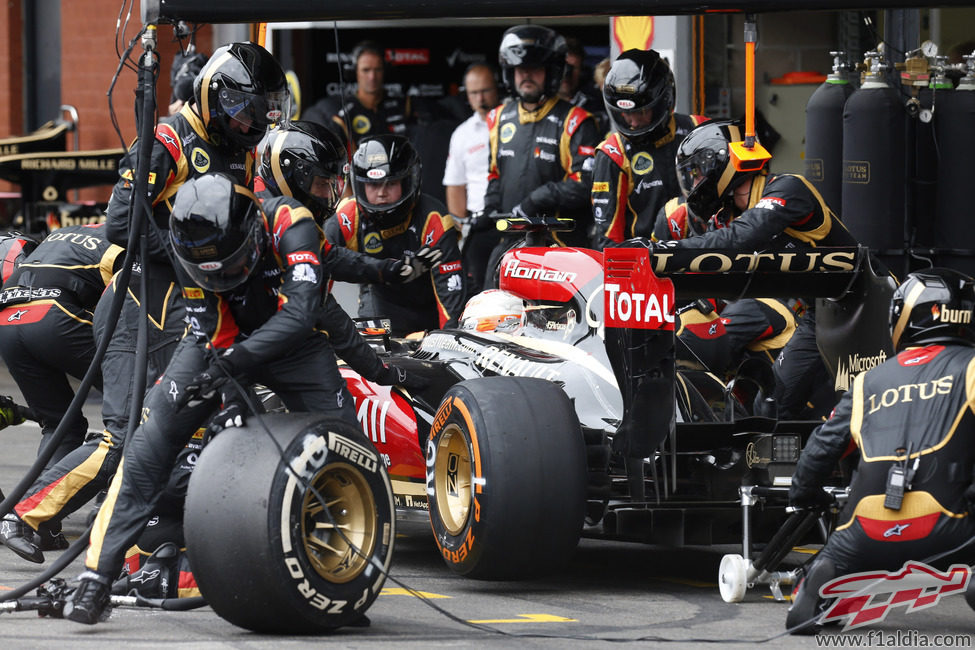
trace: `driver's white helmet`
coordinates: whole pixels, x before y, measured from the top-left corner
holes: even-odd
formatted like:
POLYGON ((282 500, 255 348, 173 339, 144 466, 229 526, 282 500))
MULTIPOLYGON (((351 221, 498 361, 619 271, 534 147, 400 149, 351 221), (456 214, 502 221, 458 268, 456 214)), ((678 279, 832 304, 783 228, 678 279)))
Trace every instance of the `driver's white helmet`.
POLYGON ((525 309, 523 300, 510 292, 498 289, 492 289, 481 292, 469 300, 460 318, 460 327, 464 330, 483 332, 492 332, 515 333, 521 330, 525 322, 525 309))

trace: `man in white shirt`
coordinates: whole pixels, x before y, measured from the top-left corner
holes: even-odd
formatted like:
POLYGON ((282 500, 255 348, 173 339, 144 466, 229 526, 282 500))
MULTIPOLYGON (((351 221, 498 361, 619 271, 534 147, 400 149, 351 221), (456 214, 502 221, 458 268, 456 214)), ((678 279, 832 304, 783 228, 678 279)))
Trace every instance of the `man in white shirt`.
MULTIPOLYGON (((457 127, 451 137, 443 181, 446 191, 447 206, 450 213, 459 217, 476 215, 483 211, 489 163, 489 131, 486 120, 487 113, 499 104, 497 85, 493 72, 487 64, 474 63, 465 72, 464 84, 468 100, 474 111, 473 115, 457 127)), ((479 291, 484 277, 485 265, 496 240, 488 238, 481 247, 478 241, 486 239, 478 232, 469 233, 465 227, 464 232, 463 258, 465 271, 469 279, 476 281, 471 293, 479 291)))

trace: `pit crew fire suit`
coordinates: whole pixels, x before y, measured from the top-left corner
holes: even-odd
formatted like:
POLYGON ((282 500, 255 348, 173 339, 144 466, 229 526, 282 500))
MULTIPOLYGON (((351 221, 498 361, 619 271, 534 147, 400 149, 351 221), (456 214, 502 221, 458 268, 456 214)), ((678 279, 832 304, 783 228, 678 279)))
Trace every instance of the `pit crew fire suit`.
POLYGON ((348 148, 354 151, 361 139, 369 136, 387 133, 406 135, 410 118, 410 108, 408 98, 385 94, 375 111, 364 106, 355 95, 351 93, 343 104, 338 95, 324 98, 311 107, 305 114, 303 119, 315 122, 331 128, 341 134, 348 148))
MULTIPOLYGON (((377 354, 356 330, 353 322, 331 293, 327 294, 318 328, 327 334, 329 342, 336 354, 358 373, 371 381, 382 382, 387 368, 377 354)), ((328 245, 323 262, 326 274, 333 281, 356 283, 394 283, 400 278, 397 270, 402 261, 386 258, 377 258, 353 251, 345 247, 328 245)), ((276 196, 258 175, 255 179, 256 196, 263 202, 276 196)))
MULTIPOLYGON (((187 180, 208 172, 228 172, 243 185, 248 185, 252 179, 253 157, 250 152, 218 148, 212 141, 200 117, 187 105, 175 116, 161 120, 157 128, 150 161, 149 194, 155 228, 148 223, 149 259, 140 261, 149 274, 148 298, 149 320, 149 362, 148 377, 155 377, 162 371, 183 333, 185 312, 168 246, 169 216, 176 193, 187 180)), ((103 414, 106 428, 115 436, 124 435, 128 422, 131 380, 134 369, 135 340, 139 321, 139 305, 136 301, 140 291, 140 267, 133 271, 126 301, 103 365, 104 375, 114 379, 107 383, 103 414)), ((121 165, 121 179, 114 188, 107 212, 108 235, 110 240, 121 245, 126 242, 129 232, 128 206, 131 201, 133 169, 140 145, 137 141, 121 165)), ((114 292, 114 284, 102 299, 96 319, 106 310, 114 292)), ((96 321, 96 332, 107 324, 96 321)))
POLYGON ((361 285, 359 299, 359 317, 387 317, 391 319, 393 336, 403 336, 411 332, 455 326, 465 304, 466 294, 461 267, 457 230, 444 205, 432 197, 421 194, 408 219, 397 226, 383 230, 377 229, 362 216, 354 197, 340 202, 335 215, 326 221, 325 232, 330 245, 343 247, 378 258, 401 258, 424 247, 437 247, 443 254, 439 264, 413 281, 395 285, 374 283, 361 285))
MULTIPOLYGON (((490 157, 488 183, 485 199, 485 215, 509 212, 518 205, 530 216, 541 213, 573 218, 577 221, 573 233, 560 233, 559 237, 568 245, 588 246, 592 217, 589 188, 582 180, 583 170, 590 171, 596 144, 599 140, 594 119, 590 113, 556 96, 546 100, 534 111, 525 110, 517 100, 491 110, 487 116, 490 138, 490 157)), ((494 270, 501 255, 518 236, 505 235, 495 248, 487 267, 486 287, 495 286, 493 280, 494 270)))
POLYGON ((632 139, 614 132, 597 146, 593 167, 591 200, 595 228, 592 245, 600 251, 607 245, 635 237, 650 237, 658 214, 668 201, 680 195, 674 163, 677 147, 685 135, 705 118, 694 115, 673 114, 671 119, 668 132, 658 140, 635 143, 632 139))
MULTIPOLYGON (((253 165, 252 154, 242 151, 231 154, 214 146, 201 120, 189 105, 184 105, 178 114, 160 121, 152 145, 148 189, 155 229, 148 223, 149 260, 136 260, 120 317, 102 363, 104 382, 102 413, 104 428, 103 435, 87 441, 41 475, 14 510, 23 521, 36 530, 45 521, 57 522, 81 507, 107 486, 120 461, 128 424, 135 364, 136 341, 140 316, 141 271, 148 270, 148 357, 147 380, 151 381, 164 370, 185 329, 184 302, 167 249, 170 210, 177 191, 187 180, 209 171, 222 171, 233 174, 243 185, 250 181, 253 165)), ((129 230, 128 210, 133 186, 133 168, 141 145, 137 140, 120 166, 120 180, 113 189, 107 212, 106 233, 111 242, 126 244, 129 230)), ((108 326, 107 317, 116 287, 114 278, 102 295, 95 310, 94 325, 96 340, 102 336, 108 326)))
POLYGON ((188 333, 180 342, 167 368, 146 395, 143 421, 125 447, 125 461, 114 478, 107 497, 95 522, 85 563, 88 568, 111 580, 118 575, 126 550, 136 541, 152 512, 176 458, 194 432, 208 419, 221 402, 220 390, 210 397, 200 396, 182 405, 188 384, 208 367, 207 352, 227 350, 221 358, 231 362, 233 373, 246 384, 260 383, 272 389, 291 411, 324 411, 356 423, 352 399, 339 372, 326 336, 315 328, 320 319, 327 282, 320 260, 322 234, 309 211, 289 197, 276 197, 263 201, 267 244, 263 255, 247 281, 230 291, 219 293, 204 291, 185 278, 183 289, 190 325, 188 333))
MULTIPOLYGON (((789 174, 764 176, 758 174, 753 179, 748 207, 740 216, 726 222, 724 227, 711 229, 703 234, 673 242, 673 246, 679 248, 726 248, 751 251, 769 248, 804 248, 822 246, 856 246, 857 242, 815 189, 802 176, 789 174)), ((799 323, 795 333, 778 357, 773 369, 776 377, 776 401, 779 418, 805 418, 825 415, 832 404, 832 387, 828 385, 828 374, 815 342, 815 309, 808 308, 799 323), (823 394, 821 388, 825 385, 830 395, 823 394), (811 394, 818 396, 810 401, 811 394)), ((815 301, 805 300, 810 308, 815 301)))
MULTIPOLYGON (((122 249, 106 240, 105 225, 68 226, 51 233, 12 273, 0 294, 0 354, 30 407, 40 418, 43 446, 57 427, 74 396, 67 377, 83 378, 93 358, 95 345, 92 324, 92 313, 100 295, 123 260, 122 249)), ((87 421, 80 413, 73 420, 50 462, 49 468, 83 442, 87 432, 87 421)), ((93 385, 101 391, 102 383, 100 374, 93 385)))
POLYGON ((706 369, 720 376, 734 371, 737 365, 747 357, 757 356, 772 362, 775 354, 789 341, 796 329, 796 316, 786 303, 777 299, 741 299, 725 304, 719 304, 720 313, 710 301, 697 301, 679 313, 679 327, 676 335, 680 343, 676 351, 678 360, 698 362, 706 369))
POLYGON ((975 351, 970 346, 931 344, 921 347, 909 347, 876 368, 857 375, 850 390, 841 399, 829 420, 814 431, 799 459, 790 487, 790 501, 801 505, 819 492, 840 458, 855 444, 861 459, 852 480, 850 497, 840 517, 841 522, 805 574, 810 575, 816 562, 832 561, 836 575, 871 569, 897 570, 908 560, 924 561, 934 553, 951 549, 975 536, 975 506, 964 493, 972 486, 975 461, 975 351), (914 473, 899 509, 884 507, 889 473, 893 465, 904 465, 914 473))

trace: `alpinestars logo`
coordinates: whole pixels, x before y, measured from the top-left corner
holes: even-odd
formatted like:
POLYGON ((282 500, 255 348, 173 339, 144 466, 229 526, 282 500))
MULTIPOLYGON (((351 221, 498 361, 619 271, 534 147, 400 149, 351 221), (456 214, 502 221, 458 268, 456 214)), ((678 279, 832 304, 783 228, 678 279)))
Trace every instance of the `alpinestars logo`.
POLYGON ((895 536, 902 536, 904 532, 911 524, 909 523, 902 524, 896 524, 890 528, 883 532, 883 538, 889 538, 895 536))
POLYGON ((845 363, 841 356, 837 361, 837 365, 836 378, 834 388, 838 391, 844 391, 848 390, 857 374, 880 365, 886 361, 887 357, 886 353, 881 349, 878 354, 874 356, 861 356, 858 354, 848 355, 845 363))
POLYGON ((836 599, 820 619, 820 624, 845 621, 844 631, 883 621, 893 607, 906 606, 906 613, 912 613, 937 605, 944 596, 964 593, 971 578, 972 568, 963 564, 952 565, 947 572, 941 572, 928 565, 910 560, 898 571, 892 573, 883 571, 864 572, 840 577, 829 582, 820 588, 819 594, 822 599, 836 599))

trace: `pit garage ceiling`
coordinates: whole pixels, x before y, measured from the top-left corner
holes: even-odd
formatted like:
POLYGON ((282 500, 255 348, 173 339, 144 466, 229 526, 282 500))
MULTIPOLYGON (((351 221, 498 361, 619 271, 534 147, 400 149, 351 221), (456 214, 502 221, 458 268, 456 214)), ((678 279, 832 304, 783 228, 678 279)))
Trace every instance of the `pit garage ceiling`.
POLYGON ((141 0, 142 19, 144 23, 184 20, 192 22, 227 23, 367 19, 381 20, 419 18, 527 17, 595 15, 617 16, 634 15, 677 15, 713 12, 763 12, 817 10, 903 9, 923 6, 952 7, 974 5, 975 0, 940 0, 936 2, 922 2, 911 0, 604 0, 597 6, 590 0, 267 0, 215 0, 208 2, 197 0, 141 0))

